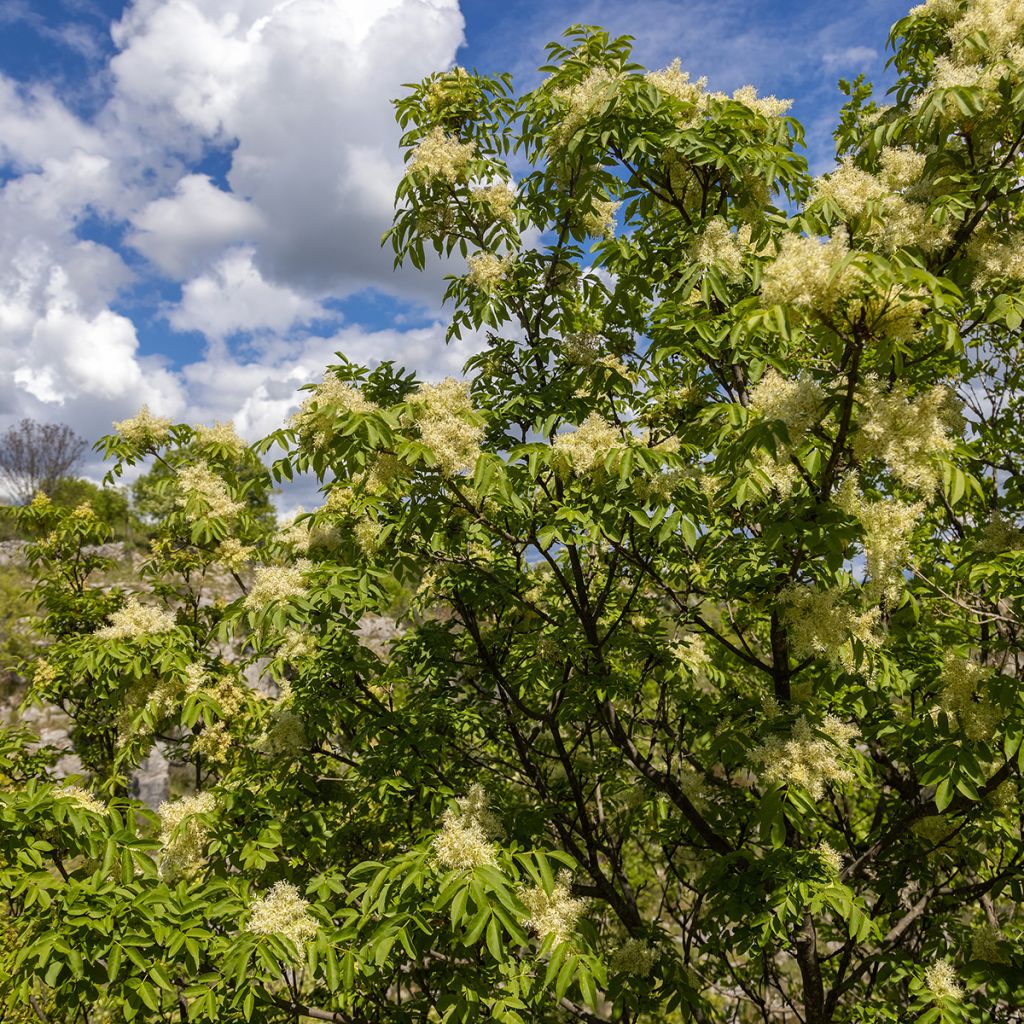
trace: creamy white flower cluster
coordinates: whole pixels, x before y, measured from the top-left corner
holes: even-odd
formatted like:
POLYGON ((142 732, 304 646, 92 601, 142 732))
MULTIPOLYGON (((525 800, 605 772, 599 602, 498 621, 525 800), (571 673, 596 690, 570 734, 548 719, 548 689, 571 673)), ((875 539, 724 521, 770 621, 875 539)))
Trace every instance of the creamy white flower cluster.
POLYGON ((853 672, 855 667, 853 640, 866 647, 873 648, 880 646, 881 636, 876 632, 881 613, 876 606, 859 613, 848 603, 845 589, 840 588, 820 589, 808 586, 793 586, 782 593, 782 618, 787 627, 792 648, 797 657, 820 656, 848 672, 853 672))
POLYGON ((255 569, 253 581, 243 603, 247 609, 258 611, 269 604, 305 597, 307 593, 304 577, 311 567, 311 563, 305 559, 299 559, 291 566, 261 566, 255 569))
POLYGON ((160 862, 160 871, 162 876, 168 879, 193 876, 203 863, 208 830, 207 825, 198 819, 198 815, 211 815, 216 811, 217 805, 213 794, 205 791, 170 802, 163 802, 158 809, 160 824, 160 836, 163 846, 160 862))
POLYGON ((447 808, 442 818, 442 827, 433 840, 434 855, 437 863, 443 867, 462 870, 495 863, 497 850, 493 840, 502 834, 500 821, 490 809, 487 794, 481 785, 476 784, 471 787, 466 796, 458 800, 456 808, 447 808))
POLYGON ((762 780, 769 783, 794 784, 801 786, 815 799, 821 799, 829 783, 846 784, 854 780, 850 743, 858 734, 857 729, 828 714, 819 726, 815 726, 805 716, 798 719, 794 725, 789 740, 774 735, 752 753, 753 760, 763 765, 762 780))
POLYGON ((278 881, 260 898, 253 903, 246 931, 259 935, 277 935, 290 941, 300 948, 317 934, 319 926, 309 911, 309 903, 301 897, 297 888, 287 881, 278 881))
POLYGON ((203 460, 199 460, 180 469, 177 475, 178 494, 176 500, 177 506, 186 509, 196 503, 203 508, 206 514, 220 518, 231 518, 238 515, 245 507, 244 502, 233 499, 225 481, 212 471, 208 463, 203 460))
POLYGON ((145 404, 134 417, 114 423, 114 431, 137 452, 143 452, 159 446, 166 440, 169 434, 171 423, 170 419, 154 416, 150 411, 145 404))
POLYGON ((612 451, 624 446, 620 430, 595 412, 591 412, 576 430, 559 434, 552 443, 552 452, 555 464, 564 475, 586 477, 602 470, 606 456, 612 451))
POLYGON ((97 630, 95 636, 104 639, 115 639, 136 638, 161 634, 172 631, 176 625, 174 615, 152 606, 142 605, 134 595, 128 598, 124 606, 110 615, 108 625, 97 630))
POLYGON ((940 475, 938 459, 952 452, 963 424, 955 396, 949 388, 937 385, 912 398, 897 389, 885 390, 877 379, 868 379, 857 395, 861 408, 853 443, 854 453, 862 462, 872 458, 879 458, 904 485, 921 490, 933 490, 938 484, 940 475))
POLYGON ((870 583, 864 590, 870 600, 883 599, 891 604, 898 600, 904 585, 903 571, 910 558, 910 543, 913 532, 926 508, 923 502, 908 503, 893 499, 869 500, 860 492, 855 475, 851 474, 844 479, 835 496, 835 504, 849 515, 858 520, 863 531, 863 543, 870 583))
POLYGON ((60 785, 54 792, 54 795, 59 798, 69 799, 80 808, 94 814, 103 815, 107 814, 107 807, 96 798, 91 792, 79 786, 71 784, 60 785))
POLYGON ((542 940, 550 935, 559 943, 570 939, 580 917, 586 909, 586 901, 571 896, 570 875, 563 871, 558 876, 550 893, 541 885, 522 889, 518 894, 528 913, 528 926, 542 940))
POLYGON ((483 437, 483 428, 475 420, 476 415, 469 393, 469 382, 447 378, 436 384, 422 384, 408 399, 422 441, 432 451, 443 474, 453 476, 464 471, 472 472, 480 453, 480 443, 483 437))

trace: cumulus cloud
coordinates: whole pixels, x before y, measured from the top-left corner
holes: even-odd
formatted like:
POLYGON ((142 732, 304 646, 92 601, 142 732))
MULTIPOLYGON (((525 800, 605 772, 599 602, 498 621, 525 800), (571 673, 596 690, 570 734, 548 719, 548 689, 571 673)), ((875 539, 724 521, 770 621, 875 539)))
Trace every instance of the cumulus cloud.
MULTIPOLYGON (((462 39, 463 21, 456 0, 221 0, 137 0, 113 31, 120 52, 110 62, 116 85, 117 118, 145 125, 167 139, 197 139, 207 144, 234 145, 226 181, 266 228, 253 257, 262 275, 279 283, 339 295, 370 286, 433 296, 436 284, 412 275, 394 277, 390 255, 381 249, 380 236, 390 223, 394 188, 403 171, 391 102, 405 83, 451 63, 462 39)), ((172 224, 172 210, 215 200, 223 212, 226 205, 191 182, 181 185, 173 207, 163 205, 136 222, 135 244, 169 270, 181 268, 180 254, 204 228, 200 221, 185 217, 172 224)))
POLYGON ((243 242, 252 242, 264 234, 265 222, 257 207, 234 194, 220 189, 206 175, 190 174, 180 179, 173 195, 156 199, 146 205, 133 219, 134 229, 127 238, 127 243, 143 254, 170 277, 182 279, 191 271, 201 268, 230 246, 243 242))
POLYGON ((168 317, 172 325, 182 331, 200 331, 210 339, 219 340, 239 332, 269 331, 283 333, 300 323, 328 316, 320 303, 285 285, 277 284, 265 279, 255 264, 255 249, 239 248, 224 255, 210 271, 188 282, 184 287, 181 301, 168 317))
MULTIPOLYGON (((457 0, 134 0, 110 29, 115 51, 103 73, 109 95, 92 115, 80 118, 52 87, 0 78, 0 162, 9 174, 0 193, 0 418, 64 419, 92 437, 142 404, 181 418, 234 418, 251 434, 278 426, 280 415, 297 402, 295 387, 317 378, 336 348, 347 347, 355 358, 397 358, 423 367, 455 365, 442 350, 440 328, 367 332, 351 326, 336 334, 338 317, 325 303, 368 287, 436 304, 440 277, 393 276, 390 256, 379 248, 402 167, 390 99, 401 92, 402 83, 451 64, 463 33, 457 0), (209 341, 208 353, 185 367, 164 341, 165 359, 146 351, 145 326, 161 315, 174 331, 200 331, 209 341), (227 154, 223 174, 204 173, 203 157, 213 148, 227 154), (167 283, 180 285, 180 299, 168 299, 167 283)), ((32 17, 40 32, 50 32, 49 22, 32 17)))

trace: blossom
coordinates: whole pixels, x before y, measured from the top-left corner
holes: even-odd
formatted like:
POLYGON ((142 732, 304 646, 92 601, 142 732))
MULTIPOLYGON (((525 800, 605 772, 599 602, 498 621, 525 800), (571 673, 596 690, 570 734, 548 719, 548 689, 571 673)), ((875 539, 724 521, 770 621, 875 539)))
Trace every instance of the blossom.
POLYGON ((840 588, 822 589, 806 586, 793 586, 782 592, 782 618, 787 627, 791 645, 797 657, 821 656, 847 672, 853 672, 855 665, 853 640, 866 647, 878 647, 882 640, 875 631, 881 615, 877 606, 859 614, 844 601, 845 590, 840 588))
POLYGON ((741 103, 756 113, 766 117, 780 117, 789 111, 793 104, 792 100, 777 99, 774 95, 759 97, 754 86, 749 84, 739 88, 732 93, 732 100, 741 103))
POLYGON ((290 628, 284 632, 280 645, 277 650, 277 656, 286 660, 295 660, 307 657, 315 651, 315 644, 313 638, 305 631, 295 628, 290 628))
POLYGON ((1020 0, 970 0, 948 30, 948 36, 958 54, 965 57, 975 55, 984 56, 990 60, 1005 54, 1019 41, 1024 27, 1024 2, 1020 0), (980 41, 980 37, 984 37, 984 45, 980 41))
POLYGON ((245 503, 233 499, 225 481, 215 474, 204 460, 200 460, 179 470, 177 481, 180 493, 177 498, 178 507, 187 508, 195 502, 205 509, 207 514, 220 518, 232 518, 244 509, 245 503))
POLYGON ((971 951, 971 959, 984 961, 990 963, 1007 964, 1011 961, 1008 956, 1000 947, 1000 943, 1003 937, 1001 930, 996 926, 985 921, 976 928, 972 936, 971 951))
POLYGON ((853 443, 854 452, 862 462, 875 456, 885 462, 896 477, 907 486, 925 490, 934 489, 940 478, 936 459, 954 450, 953 436, 962 430, 962 423, 955 397, 949 389, 938 384, 912 399, 898 390, 884 391, 877 380, 868 380, 862 388, 859 397, 862 409, 853 443))
POLYGON ((137 451, 144 451, 158 446, 166 440, 170 430, 171 420, 151 415, 147 406, 143 405, 139 412, 134 417, 114 423, 114 431, 137 451))
POLYGON ((301 559, 291 566, 261 566, 255 570, 253 582, 243 603, 247 609, 258 610, 271 603, 306 597, 307 590, 304 580, 304 574, 310 567, 310 562, 301 559))
POLYGON ((377 550, 379 546, 379 540, 382 529, 381 523, 375 519, 363 516, 359 519, 353 528, 353 534, 361 550, 368 556, 372 556, 377 550))
POLYGON ((124 606, 109 616, 109 625, 97 630, 95 634, 98 638, 109 639, 136 638, 166 633, 175 629, 176 624, 174 616, 153 606, 142 605, 134 595, 128 597, 124 606))
POLYGON ((975 266, 975 278, 980 284, 998 280, 1015 281, 1024 281, 1024 234, 1017 232, 1008 239, 998 239, 988 232, 976 231, 970 242, 967 251, 975 266))
POLYGON ((559 348, 568 363, 577 366, 591 366, 597 362, 600 354, 601 338, 596 332, 588 331, 577 331, 566 335, 559 341, 559 348))
POLYGON ((711 660, 706 648, 704 637, 696 633, 689 633, 677 640, 671 648, 671 652, 679 664, 684 666, 692 673, 697 673, 710 664, 711 660))
POLYGON ((50 662, 45 659, 39 659, 34 663, 32 675, 34 686, 42 692, 44 692, 57 680, 58 676, 57 670, 50 662))
POLYGON ((881 168, 880 179, 887 188, 897 191, 908 188, 918 182, 923 173, 926 162, 926 155, 904 147, 884 147, 879 154, 881 168))
POLYGON ((485 205, 495 220, 510 225, 514 225, 516 217, 515 205, 516 193, 508 184, 500 183, 472 189, 472 199, 485 205))
POLYGON ((705 224, 703 231, 691 249, 691 255, 695 262, 702 266, 717 269, 727 280, 737 280, 742 274, 742 252, 737 235, 731 231, 726 220, 720 217, 714 217, 705 224))
POLYGON ((561 123, 552 133, 552 141, 559 146, 565 145, 579 129, 589 121, 601 106, 613 97, 618 85, 618 77, 605 68, 595 68, 590 70, 586 78, 568 88, 556 90, 554 95, 565 105, 561 123))
POLYGON ((195 873, 202 864, 208 828, 197 816, 214 814, 217 806, 215 796, 209 792, 202 792, 171 802, 161 803, 158 809, 160 824, 160 837, 163 844, 160 868, 161 874, 166 878, 187 877, 195 873))
POLYGON ((308 553, 311 548, 330 548, 336 546, 339 541, 338 530, 332 525, 318 521, 305 515, 305 510, 301 506, 296 509, 295 513, 281 524, 277 534, 278 542, 289 546, 295 551, 303 554, 308 553))
POLYGON ((436 384, 422 384, 410 397, 409 402, 423 442, 433 452, 442 473, 449 476, 465 471, 472 471, 480 452, 480 442, 483 436, 483 428, 474 421, 476 416, 469 394, 469 382, 447 378, 436 384))
POLYGON ((271 757, 286 757, 293 760, 309 745, 303 720, 289 708, 289 701, 281 701, 272 708, 268 725, 257 744, 257 750, 271 757))
POLYGON ((488 252, 479 252, 470 256, 467 262, 468 269, 467 280, 471 285, 482 291, 491 291, 503 280, 510 263, 510 257, 500 257, 488 252))
POLYGON ((214 764, 221 764, 227 762, 232 741, 226 722, 217 721, 205 726, 200 734, 192 743, 192 751, 202 756, 214 764))
POLYGON ((782 422, 792 443, 799 444, 807 433, 821 418, 826 392, 814 381, 802 374, 788 379, 773 368, 769 368, 751 392, 749 402, 750 411, 768 421, 782 422))
POLYGON ((828 714, 817 728, 804 716, 794 723, 790 739, 773 736, 753 752, 753 760, 764 765, 762 776, 767 783, 794 784, 802 786, 815 799, 821 799, 828 783, 848 783, 853 780, 854 774, 849 762, 850 756, 849 742, 857 736, 857 729, 828 714))
POLYGON ((218 546, 215 552, 214 559, 230 571, 239 572, 247 567, 253 556, 254 550, 252 546, 244 545, 238 538, 230 537, 222 541, 218 546))
POLYGON ((977 546, 979 551, 991 554, 996 554, 1012 550, 1018 550, 1024 546, 1024 532, 1009 520, 994 512, 990 519, 980 531, 977 546))
POLYGON ((677 57, 672 63, 663 69, 649 72, 645 75, 645 80, 665 96, 674 100, 688 108, 677 117, 676 122, 679 128, 684 129, 690 127, 698 121, 706 107, 708 97, 706 93, 707 80, 704 76, 692 82, 689 74, 681 69, 681 60, 677 57))
POLYGON ((69 799, 78 807, 91 813, 104 815, 108 812, 106 806, 98 800, 87 790, 78 785, 61 785, 55 790, 54 795, 59 798, 69 799))
POLYGON ((485 790, 478 784, 473 784, 465 797, 456 801, 458 807, 446 809, 442 817, 442 827, 433 840, 432 845, 437 863, 445 868, 466 869, 495 863, 497 849, 491 839, 501 834, 501 826, 497 816, 491 811, 485 790))
POLYGON ((841 854, 832 847, 829 843, 823 841, 815 848, 817 853, 830 873, 837 876, 841 873, 843 865, 843 858, 841 854))
POLYGON ((328 427, 333 414, 340 411, 349 414, 367 414, 377 411, 378 406, 364 397, 360 390, 350 382, 343 380, 334 373, 327 373, 320 384, 314 388, 310 396, 291 417, 292 428, 308 436, 316 448, 323 448, 329 440, 328 427))
POLYGON ((605 420, 597 412, 591 412, 576 430, 560 434, 552 442, 552 452, 555 462, 565 469, 571 469, 572 474, 583 477, 601 470, 610 451, 623 446, 619 429, 605 420))
POLYGON ((991 738, 1001 717, 1000 709, 995 706, 979 691, 991 670, 953 652, 946 652, 940 679, 942 686, 939 695, 939 706, 956 723, 961 727, 969 738, 978 740, 991 738))
POLYGON ((657 952, 647 943, 639 939, 629 939, 611 955, 609 966, 613 972, 641 977, 647 977, 658 958, 657 952))
POLYGON ((895 499, 867 500, 859 491, 855 478, 852 474, 844 479, 835 497, 835 502, 839 508, 859 521, 864 534, 863 542, 871 584, 868 593, 891 603, 896 601, 903 588, 902 569, 909 560, 911 536, 924 510, 923 503, 906 503, 895 499))
POLYGON ((574 930, 577 922, 586 907, 585 901, 572 897, 570 889, 570 880, 567 872, 560 872, 550 894, 541 885, 524 889, 519 892, 520 899, 528 911, 528 925, 542 940, 549 935, 554 936, 556 942, 562 942, 568 939, 574 930))
POLYGON ((439 127, 435 127, 419 143, 413 152, 408 168, 408 174, 417 174, 428 179, 439 179, 454 183, 464 177, 468 166, 475 154, 476 148, 474 141, 462 143, 454 136, 447 134, 439 127))
POLYGON ((856 283, 856 275, 849 269, 840 266, 849 251, 845 234, 837 233, 827 241, 789 233, 783 237, 775 260, 766 265, 762 281, 762 299, 766 305, 786 304, 825 313, 830 311, 851 292, 856 283))
POLYGON ((615 214, 622 203, 609 199, 601 199, 595 198, 591 200, 590 209, 582 218, 582 224, 588 235, 598 238, 614 236, 615 222, 615 214))
POLYGON ((847 219, 851 219, 862 215, 871 204, 879 204, 888 194, 888 190, 882 182, 869 172, 857 167, 850 158, 846 158, 835 170, 815 180, 812 199, 816 202, 826 202, 837 206, 847 219))
POLYGON ((212 426, 196 426, 195 431, 196 442, 202 446, 216 447, 225 449, 230 453, 239 457, 247 448, 245 441, 238 435, 232 421, 224 422, 218 421, 212 426))
POLYGON ((316 921, 309 912, 309 903, 300 896, 299 891, 292 883, 278 880, 261 898, 254 902, 246 928, 248 932, 259 935, 276 935, 286 939, 301 947, 307 941, 315 936, 319 927, 316 921))
POLYGON ((958 1001, 964 997, 964 991, 951 964, 946 959, 937 959, 925 970, 924 981, 925 986, 936 1000, 942 1000, 946 999, 958 1001))

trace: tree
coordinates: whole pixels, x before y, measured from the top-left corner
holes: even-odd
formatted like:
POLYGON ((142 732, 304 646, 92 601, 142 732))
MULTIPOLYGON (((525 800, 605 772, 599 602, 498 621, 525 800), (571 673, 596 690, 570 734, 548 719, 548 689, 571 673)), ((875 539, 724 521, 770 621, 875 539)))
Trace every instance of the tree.
POLYGON ((69 425, 52 423, 44 424, 29 418, 25 418, 0 436, 0 483, 16 503, 25 504, 38 492, 50 489, 60 480, 70 475, 81 462, 87 443, 69 425))
POLYGON ((930 0, 894 26, 895 104, 877 107, 865 82, 847 83, 835 171, 812 181, 798 152, 803 132, 775 97, 712 94, 674 65, 651 73, 631 62, 629 41, 583 27, 549 48, 545 82, 517 98, 509 80, 454 71, 429 77, 397 104, 409 159, 391 237, 398 258, 423 266, 428 249, 468 256, 468 272, 449 280, 453 339, 470 330, 487 338, 461 381, 421 382, 392 366, 333 365, 292 421, 259 449, 281 446, 277 477, 311 469, 324 481, 324 506, 277 533, 264 528, 244 501, 236 461, 256 458, 144 413, 105 441, 116 470, 158 451, 175 469, 174 501, 145 572, 155 595, 99 592, 75 565, 83 522, 40 500, 21 512, 44 539, 33 549, 51 644, 36 670, 37 692, 86 715, 99 744, 91 790, 9 786, 0 803, 0 869, 21 943, 18 999, 54 999, 70 1021, 104 1010, 133 1019, 572 1022, 980 1022, 1017 1020, 1024 1001, 1020 773, 1024 756, 1020 634, 1023 561, 1019 335, 1024 307, 1019 218, 1024 114, 1024 19, 1003 6, 930 0), (124 797, 124 775, 159 736, 193 767, 198 791, 159 809, 158 823, 124 797), (416 590, 400 636, 383 657, 360 643, 359 623, 388 609, 397 583, 416 590), (241 686, 242 666, 261 666, 264 691, 241 686), (514 186, 507 161, 528 167, 514 186))

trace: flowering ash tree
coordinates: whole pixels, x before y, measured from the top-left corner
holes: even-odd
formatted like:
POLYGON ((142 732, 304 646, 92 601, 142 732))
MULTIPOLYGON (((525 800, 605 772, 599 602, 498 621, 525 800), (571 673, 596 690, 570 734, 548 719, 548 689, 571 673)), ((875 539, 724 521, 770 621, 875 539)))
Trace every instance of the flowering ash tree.
POLYGON ((271 478, 229 428, 173 426, 145 412, 104 442, 115 469, 155 454, 172 507, 133 586, 100 587, 89 546, 103 531, 88 507, 60 511, 40 496, 18 516, 32 532, 47 649, 32 667, 34 695, 66 709, 87 778, 63 785, 20 733, 6 732, 0 757, 0 881, 9 939, 0 982, 10 1012, 45 1021, 504 1022, 515 1024, 1018 1022, 1024 1005, 1021 638, 1024 562, 1020 332, 1024 311, 1024 4, 931 0, 893 27, 894 104, 877 106, 864 82, 846 83, 835 171, 810 179, 787 104, 747 88, 723 96, 674 65, 650 73, 631 62, 629 41, 581 27, 550 48, 544 83, 517 99, 507 77, 434 74, 397 103, 408 159, 390 238, 399 259, 423 267, 431 251, 466 256, 467 273, 450 279, 451 335, 485 339, 461 380, 422 382, 393 366, 332 365, 291 422, 262 446, 283 448, 274 475, 311 471, 323 481, 324 506, 270 534, 251 510, 271 478), (128 797, 125 778, 157 740, 188 773, 180 795, 152 813, 128 797), (361 643, 360 623, 397 609, 401 630, 389 646, 361 643))

